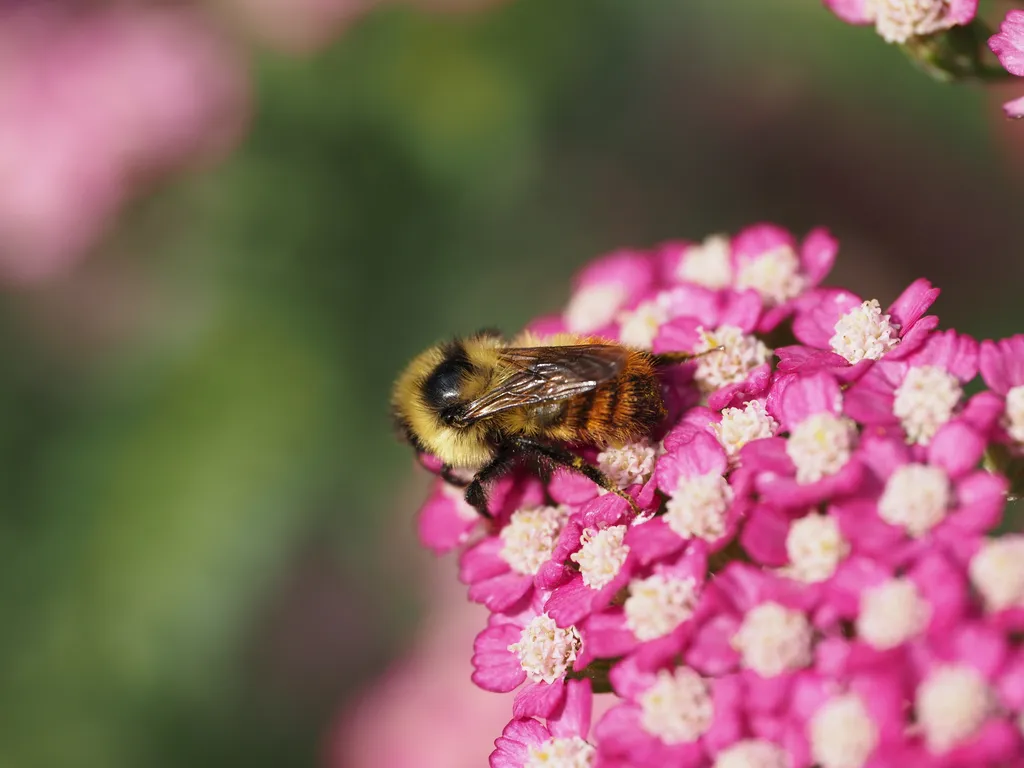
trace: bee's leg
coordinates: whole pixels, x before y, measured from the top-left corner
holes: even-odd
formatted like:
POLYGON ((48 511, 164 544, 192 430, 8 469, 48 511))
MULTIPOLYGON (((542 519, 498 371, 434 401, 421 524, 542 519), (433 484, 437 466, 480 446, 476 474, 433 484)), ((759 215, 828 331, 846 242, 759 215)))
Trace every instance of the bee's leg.
POLYGON ((586 461, 581 457, 563 449, 524 438, 518 437, 513 439, 517 449, 524 453, 538 456, 556 465, 561 466, 581 474, 609 492, 616 494, 628 502, 633 511, 638 514, 641 512, 634 499, 624 490, 620 488, 597 468, 586 461))
POLYGON ((479 514, 488 519, 493 517, 488 508, 488 495, 485 488, 485 484, 508 471, 512 466, 516 459, 515 455, 509 450, 502 448, 496 454, 491 461, 479 469, 466 489, 465 500, 476 509, 479 514))
POLYGON ((652 355, 655 366, 662 367, 685 363, 704 356, 713 352, 724 351, 724 346, 718 346, 700 353, 680 352, 669 352, 652 355))
POLYGON ((455 473, 454 469, 451 465, 445 464, 441 466, 440 475, 447 483, 454 486, 464 488, 468 487, 472 480, 455 473))

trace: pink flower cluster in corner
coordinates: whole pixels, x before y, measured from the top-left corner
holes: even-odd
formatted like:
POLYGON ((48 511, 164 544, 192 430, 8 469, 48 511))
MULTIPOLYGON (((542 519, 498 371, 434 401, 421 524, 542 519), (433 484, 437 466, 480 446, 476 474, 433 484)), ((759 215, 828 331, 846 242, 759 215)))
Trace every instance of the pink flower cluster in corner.
POLYGON ((492 768, 699 768, 855 768, 1020 765, 1024 751, 1024 644, 1024 536, 994 536, 1003 519, 1009 480, 983 463, 987 448, 1012 457, 1024 443, 1024 336, 983 344, 953 330, 939 330, 930 309, 939 291, 921 279, 887 305, 819 284, 832 267, 838 244, 818 229, 800 241, 774 225, 757 225, 730 237, 612 253, 581 271, 565 311, 531 324, 537 333, 568 331, 610 338, 641 348, 701 351, 723 347, 665 375, 664 392, 671 413, 663 429, 646 441, 584 453, 634 498, 642 512, 637 516, 622 499, 562 470, 545 483, 527 475, 504 477, 491 500, 494 523, 484 522, 441 480, 419 517, 421 539, 437 553, 460 548, 460 577, 490 613, 473 646, 473 679, 482 689, 510 695, 511 718, 489 759, 492 768), (591 728, 593 696, 613 702, 591 728), (989 389, 969 397, 965 388, 979 373, 989 389))
POLYGON ((233 143, 245 122, 248 85, 243 64, 199 12, 182 7, 125 6, 74 12, 55 3, 21 3, 0 13, 0 278, 19 281, 37 280, 62 271, 94 243, 141 181, 233 143))
POLYGON ((903 44, 916 37, 921 37, 937 33, 955 26, 967 24, 973 20, 977 12, 978 0, 824 0, 824 4, 840 18, 848 23, 860 25, 874 25, 878 33, 886 42, 903 44))
MULTIPOLYGON (((988 44, 991 50, 995 53, 1003 67, 1011 74, 1017 76, 1024 76, 1024 10, 1010 10, 1001 24, 999 32, 988 40, 988 44)), ((1024 97, 1007 102, 1004 106, 1004 111, 1008 117, 1016 119, 1024 117, 1024 97)))

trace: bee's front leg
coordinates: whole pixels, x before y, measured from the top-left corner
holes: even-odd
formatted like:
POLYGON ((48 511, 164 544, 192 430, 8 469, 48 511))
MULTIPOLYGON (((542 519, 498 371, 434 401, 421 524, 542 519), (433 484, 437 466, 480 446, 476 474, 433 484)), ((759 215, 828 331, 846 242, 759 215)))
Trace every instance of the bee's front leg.
POLYGON ((489 519, 493 518, 488 508, 488 496, 485 485, 511 469, 516 459, 514 453, 502 446, 489 462, 479 469, 467 487, 465 499, 482 516, 489 519))

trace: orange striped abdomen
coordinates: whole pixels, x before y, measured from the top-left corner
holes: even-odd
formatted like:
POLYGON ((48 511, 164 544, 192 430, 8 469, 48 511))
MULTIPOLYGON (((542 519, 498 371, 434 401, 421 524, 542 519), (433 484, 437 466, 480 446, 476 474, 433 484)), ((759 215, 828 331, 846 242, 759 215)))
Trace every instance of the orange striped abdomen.
POLYGON ((631 351, 622 372, 613 380, 605 383, 590 392, 571 399, 567 403, 558 429, 567 441, 601 446, 629 442, 650 434, 665 415, 659 380, 650 356, 643 352, 631 351))

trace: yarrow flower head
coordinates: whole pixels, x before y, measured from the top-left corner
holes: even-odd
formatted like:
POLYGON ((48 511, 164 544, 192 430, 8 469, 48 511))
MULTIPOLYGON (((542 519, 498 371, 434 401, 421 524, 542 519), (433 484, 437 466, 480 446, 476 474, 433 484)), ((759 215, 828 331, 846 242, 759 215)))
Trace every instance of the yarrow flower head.
MULTIPOLYGON (((928 314, 939 290, 919 279, 890 303, 819 285, 835 258, 836 242, 820 229, 800 242, 774 225, 757 225, 734 236, 612 253, 581 271, 565 310, 529 326, 541 345, 545 333, 574 333, 623 345, 657 365, 659 391, 639 390, 627 379, 612 397, 583 396, 598 411, 615 398, 667 415, 615 444, 552 441, 537 473, 529 465, 487 483, 489 519, 478 515, 457 487, 438 482, 419 519, 423 543, 439 552, 460 548, 460 578, 490 615, 473 644, 473 681, 488 691, 511 694, 511 720, 496 741, 490 764, 499 768, 660 768, 666 766, 738 768, 1013 765, 1024 750, 1024 536, 1001 535, 1008 495, 1021 493, 1024 461, 1024 335, 983 343, 953 330, 938 330, 938 317, 928 314), (590 705, 595 695, 608 705, 591 730, 590 705), (797 343, 771 350, 768 342, 791 332, 797 343), (984 391, 969 395, 980 371, 984 391)), ((890 39, 927 35, 961 22, 963 3, 863 1, 857 12, 890 39)), ((425 456, 422 463, 438 473, 451 471, 425 456)))
POLYGON ((973 19, 977 11, 977 0, 825 0, 825 4, 838 16, 849 23, 874 25, 878 34, 888 43, 905 43, 914 38, 931 35, 957 25, 966 24, 973 19))

